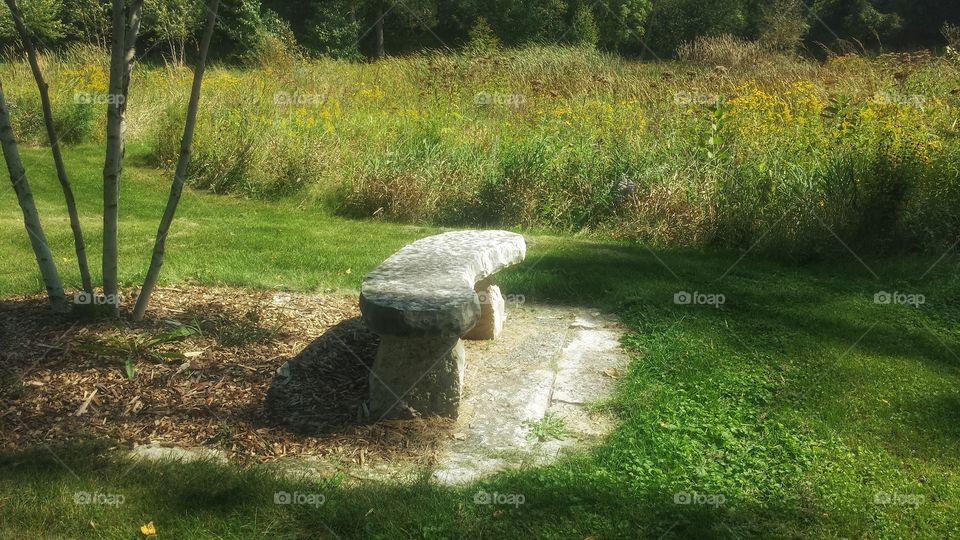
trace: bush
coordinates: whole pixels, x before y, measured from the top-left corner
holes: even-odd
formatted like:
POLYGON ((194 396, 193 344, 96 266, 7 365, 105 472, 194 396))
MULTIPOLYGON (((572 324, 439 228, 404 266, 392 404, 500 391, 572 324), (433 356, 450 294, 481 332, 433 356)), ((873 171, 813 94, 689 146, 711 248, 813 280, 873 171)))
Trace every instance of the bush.
POLYGON ((222 0, 218 13, 218 21, 217 46, 213 51, 217 57, 231 61, 244 63, 256 60, 256 54, 261 45, 261 40, 270 33, 263 19, 259 0, 222 0))
MULTIPOLYGON (((187 181, 190 186, 218 193, 237 193, 260 198, 270 199, 296 194, 309 185, 316 184, 325 168, 322 151, 323 139, 307 123, 294 107, 290 107, 281 118, 273 118, 273 100, 251 107, 249 102, 202 111, 198 125, 187 181), (243 136, 222 136, 229 133, 243 134, 243 136)), ((155 127, 155 157, 158 164, 168 167, 174 167, 179 156, 180 141, 183 129, 184 109, 179 105, 171 105, 165 109, 155 127)), ((214 74, 213 87, 218 77, 228 77, 230 75, 214 74)), ((225 96, 228 102, 237 96, 225 96)))
POLYGON ((574 11, 570 27, 570 41, 577 45, 595 47, 599 41, 599 30, 593 12, 589 6, 581 4, 574 11))
POLYGON ((683 61, 708 66, 719 66, 732 67, 761 64, 766 58, 766 53, 759 43, 742 40, 730 35, 724 35, 713 37, 700 37, 692 42, 682 44, 677 51, 678 58, 683 61))
POLYGON ((255 41, 255 46, 249 53, 247 59, 250 64, 283 72, 289 72, 293 70, 296 61, 302 59, 301 50, 290 26, 275 13, 266 9, 262 18, 262 25, 258 37, 255 41))
POLYGON ((829 44, 836 44, 838 40, 854 41, 864 47, 881 47, 886 40, 894 37, 904 23, 897 13, 882 13, 868 0, 817 0, 811 6, 820 23, 812 27, 808 39, 814 42, 829 44))
POLYGON ((35 92, 13 97, 8 97, 12 128, 15 135, 19 140, 34 144, 42 144, 46 139, 45 125, 39 96, 35 92))
MULTIPOLYGON (((61 14, 63 10, 62 0, 26 0, 18 3, 26 25, 33 35, 33 40, 36 46, 43 48, 54 45, 64 36, 64 25, 61 20, 61 14)), ((14 25, 12 15, 7 5, 3 4, 0 8, 0 43, 7 44, 19 43, 19 37, 14 25)))
POLYGON ((54 123, 60 142, 66 144, 72 144, 96 141, 102 138, 99 129, 103 116, 101 108, 90 104, 80 103, 73 101, 68 101, 54 111, 54 123))
POLYGON ((797 51, 810 27, 807 18, 807 9, 801 0, 775 0, 769 4, 763 7, 761 11, 759 38, 760 45, 768 50, 779 52, 792 53, 797 51))
POLYGON ((941 29, 941 33, 946 41, 947 45, 956 50, 960 50, 960 26, 955 25, 948 22, 943 25, 941 29))
POLYGON ((534 43, 555 43, 567 30, 566 18, 568 5, 566 0, 527 0, 523 2, 517 2, 513 0, 491 0, 480 4, 478 14, 486 19, 496 31, 500 39, 509 45, 520 45, 534 43))
POLYGON ((479 17, 470 30, 469 35, 469 39, 466 48, 469 53, 482 55, 496 52, 500 47, 500 42, 488 21, 483 17, 479 17))
POLYGON ((748 0, 661 0, 655 3, 651 16, 649 43, 656 53, 665 57, 672 57, 683 43, 689 43, 699 39, 727 34, 745 39, 753 37, 748 30, 753 16, 748 0))
POLYGON ((941 32, 947 44, 946 49, 946 53, 949 58, 955 61, 960 61, 960 27, 946 22, 942 28, 941 32))
POLYGON ((308 22, 304 31, 302 41, 309 50, 316 54, 337 58, 359 58, 358 40, 360 32, 360 23, 356 18, 351 7, 353 3, 343 0, 335 0, 324 5, 314 5, 313 12, 306 18, 308 22))
POLYGON ((647 53, 644 42, 648 20, 653 8, 651 0, 611 0, 594 5, 594 14, 598 24, 600 45, 606 49, 632 54, 647 53))

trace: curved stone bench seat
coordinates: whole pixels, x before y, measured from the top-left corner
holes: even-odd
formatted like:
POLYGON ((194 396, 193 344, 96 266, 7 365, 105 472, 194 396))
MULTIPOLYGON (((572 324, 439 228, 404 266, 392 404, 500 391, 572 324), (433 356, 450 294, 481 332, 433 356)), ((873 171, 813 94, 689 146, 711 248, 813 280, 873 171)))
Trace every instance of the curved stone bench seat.
POLYGON ((458 231, 424 238, 403 248, 366 276, 361 289, 360 306, 365 324, 382 338, 370 379, 370 411, 375 418, 437 415, 456 416, 462 390, 464 355, 461 337, 472 339, 494 339, 502 327, 504 316, 504 302, 493 276, 499 270, 518 263, 525 259, 526 247, 522 235, 503 231, 458 231))

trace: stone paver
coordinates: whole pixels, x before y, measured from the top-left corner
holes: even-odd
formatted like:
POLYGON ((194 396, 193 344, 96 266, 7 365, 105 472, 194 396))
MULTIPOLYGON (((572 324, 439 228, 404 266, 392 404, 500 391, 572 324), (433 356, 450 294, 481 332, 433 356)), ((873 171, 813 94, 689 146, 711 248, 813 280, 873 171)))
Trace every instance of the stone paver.
POLYGON ((527 306, 509 308, 510 319, 498 341, 478 344, 468 342, 465 393, 456 430, 434 474, 436 481, 449 484, 466 482, 501 470, 552 461, 562 449, 588 445, 606 435, 615 423, 609 416, 588 411, 585 405, 609 396, 613 392, 616 378, 627 362, 619 344, 621 332, 615 320, 598 313, 577 308, 527 306), (530 439, 531 424, 541 421, 547 414, 563 419, 565 435, 559 440, 538 441, 530 439))

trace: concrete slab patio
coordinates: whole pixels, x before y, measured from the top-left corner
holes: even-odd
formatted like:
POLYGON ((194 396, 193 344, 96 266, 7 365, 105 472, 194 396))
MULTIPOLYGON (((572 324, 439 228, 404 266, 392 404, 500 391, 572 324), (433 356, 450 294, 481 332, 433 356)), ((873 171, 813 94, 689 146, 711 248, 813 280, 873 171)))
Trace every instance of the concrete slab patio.
POLYGON ((589 410, 588 406, 609 397, 627 360, 619 345, 621 330, 615 319, 590 310, 529 305, 508 307, 509 317, 499 341, 467 343, 468 367, 466 371, 465 394, 452 439, 441 456, 434 477, 438 482, 448 484, 466 482, 501 470, 545 463, 555 459, 563 448, 588 446, 600 440, 615 424, 609 415, 589 410), (541 441, 533 435, 534 427, 545 418, 562 424, 559 437, 541 441))

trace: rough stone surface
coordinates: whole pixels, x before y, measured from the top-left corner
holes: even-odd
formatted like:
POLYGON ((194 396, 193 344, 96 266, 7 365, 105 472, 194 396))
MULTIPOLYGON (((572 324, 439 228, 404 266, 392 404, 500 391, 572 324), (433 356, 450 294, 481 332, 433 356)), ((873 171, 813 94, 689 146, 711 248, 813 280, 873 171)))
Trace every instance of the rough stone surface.
POLYGON ((593 401, 596 395, 603 392, 603 386, 608 379, 605 374, 614 373, 620 367, 618 358, 607 353, 619 347, 618 336, 600 327, 581 326, 574 322, 573 328, 578 328, 558 359, 558 373, 554 384, 553 401, 579 405, 593 401))
POLYGON ((383 336, 370 377, 370 412, 373 420, 388 418, 408 418, 426 415, 457 416, 462 393, 465 367, 465 354, 462 341, 457 336, 400 337, 383 336))
POLYGON ((468 342, 466 346, 471 358, 471 369, 466 375, 465 394, 454 435, 442 456, 433 476, 438 482, 452 484, 472 481, 485 475, 508 469, 551 462, 562 452, 589 445, 601 440, 614 426, 613 417, 591 410, 586 405, 610 396, 627 360, 619 345, 620 327, 615 320, 598 313, 579 309, 525 305, 511 311, 511 321, 497 342, 468 342), (531 426, 549 415, 563 420, 565 433, 558 439, 540 441, 531 438, 531 426))
POLYGON ((475 288, 481 307, 481 311, 478 323, 462 338, 469 340, 496 340, 502 331, 506 317, 505 301, 498 286, 496 285, 494 275, 478 282, 475 288))
POLYGON ((128 455, 132 458, 150 461, 172 461, 189 462, 204 461, 226 463, 228 459, 225 453, 219 450, 204 448, 191 448, 169 447, 162 446, 157 443, 152 443, 138 446, 131 450, 128 455))
POLYGON ((519 263, 525 258, 526 248, 522 235, 503 231, 457 231, 424 238, 405 247, 396 253, 365 277, 361 290, 360 304, 365 322, 372 331, 382 336, 465 335, 477 322, 481 313, 481 306, 474 288, 476 283, 504 268, 519 263))
POLYGON ((459 231, 428 237, 404 247, 364 278, 359 305, 368 329, 383 337, 371 375, 370 412, 373 418, 400 418, 425 415, 457 416, 463 386, 464 354, 460 338, 473 329, 482 318, 484 323, 473 335, 492 340, 503 326, 504 301, 491 276, 503 268, 520 262, 525 258, 526 245, 521 235, 503 231, 459 231))

